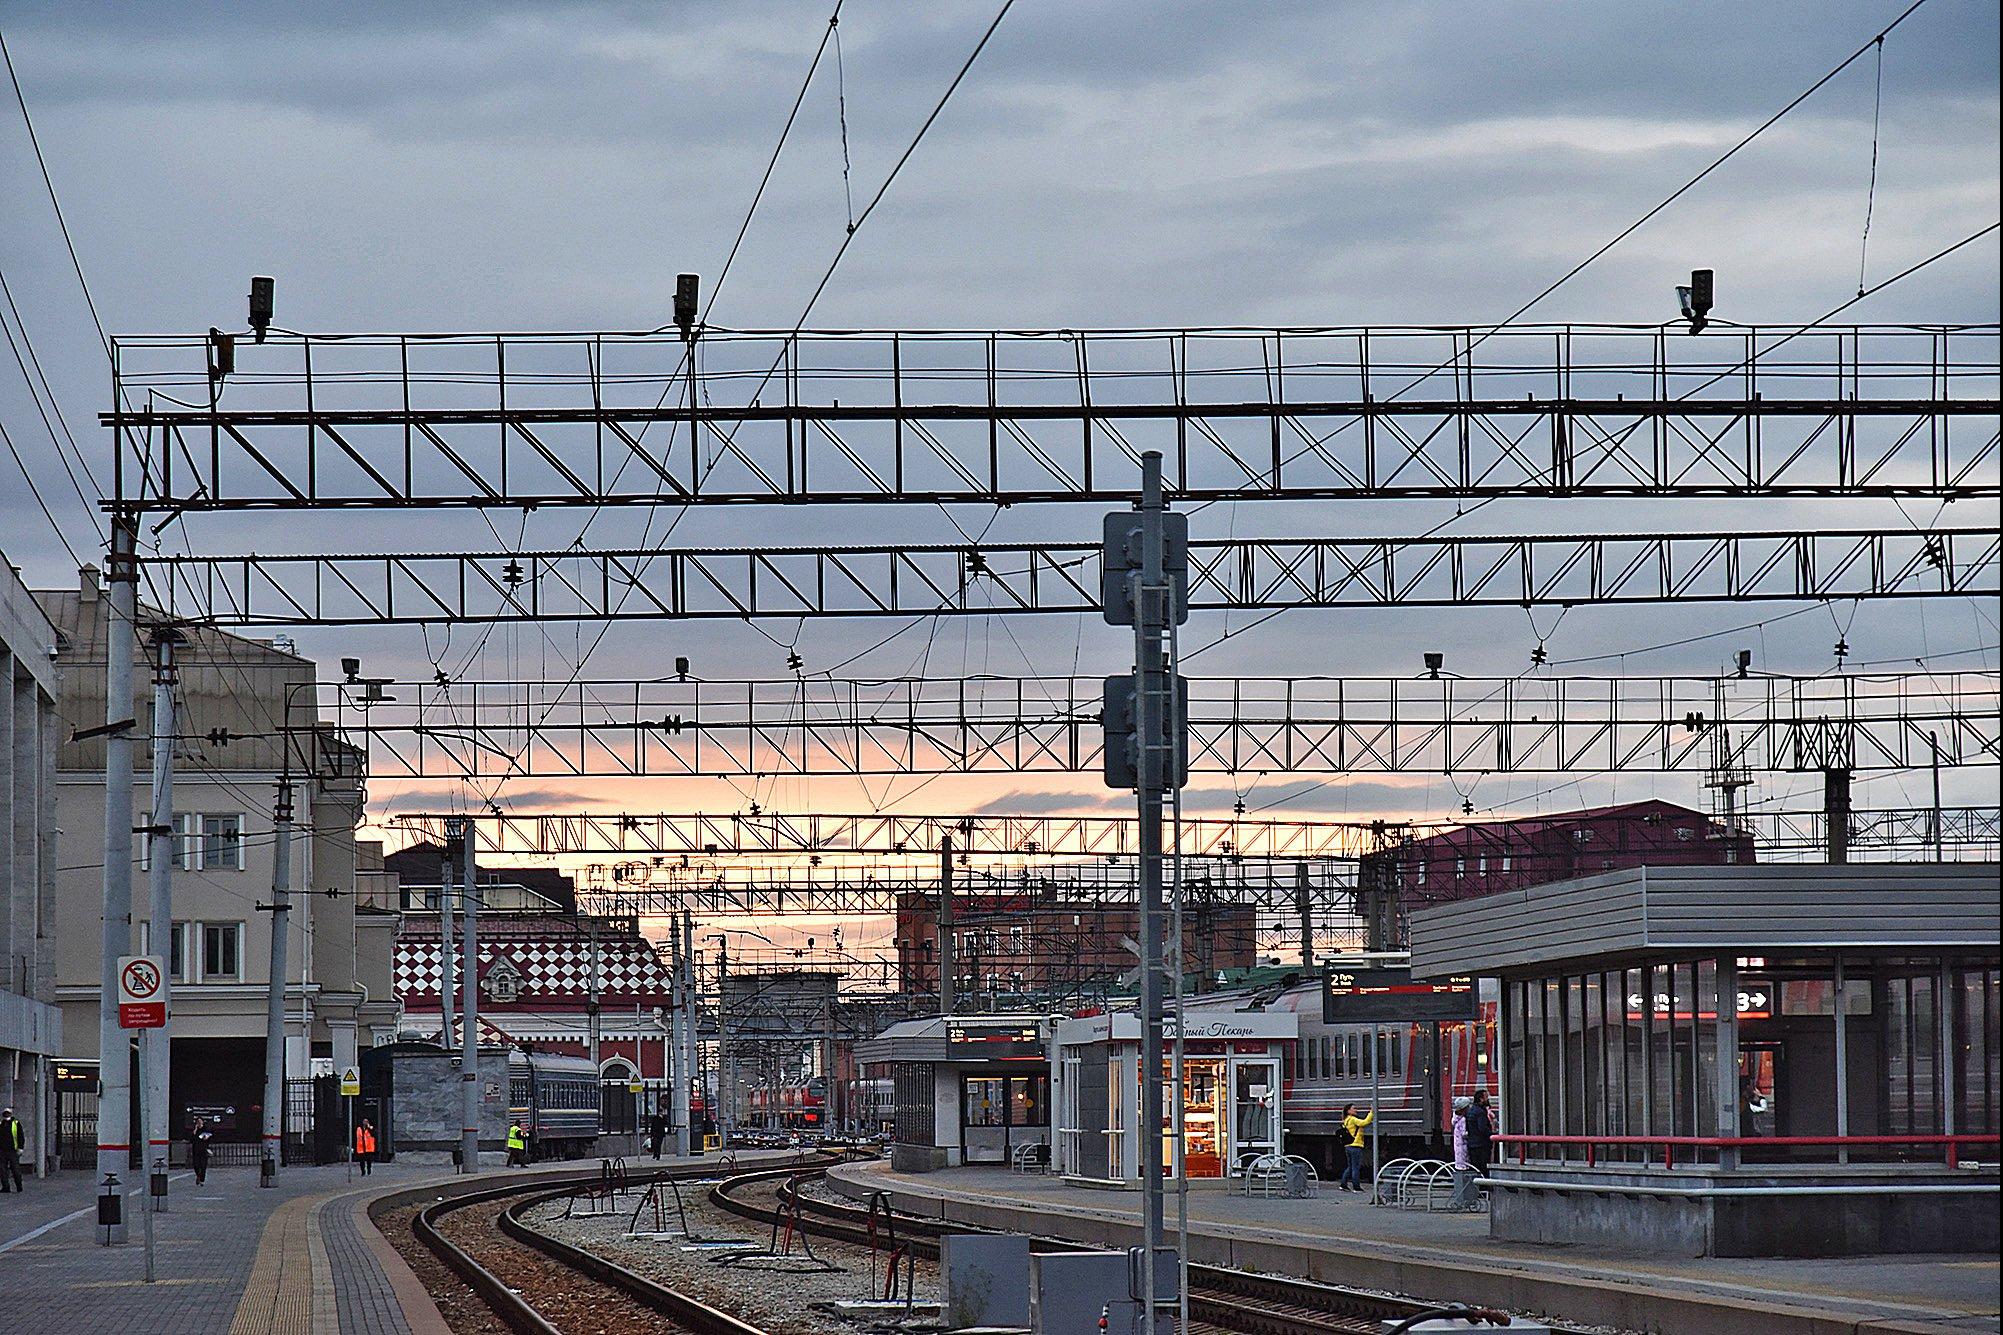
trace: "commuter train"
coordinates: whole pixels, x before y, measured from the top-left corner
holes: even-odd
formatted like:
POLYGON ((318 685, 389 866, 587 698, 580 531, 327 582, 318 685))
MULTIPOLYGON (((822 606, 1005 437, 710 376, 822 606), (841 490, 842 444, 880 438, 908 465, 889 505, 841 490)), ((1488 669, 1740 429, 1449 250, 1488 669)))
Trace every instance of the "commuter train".
MULTIPOLYGON (((1447 1150, 1453 1099, 1485 1088, 1493 1101, 1499 1094, 1495 1056, 1496 1002, 1483 994, 1473 1021, 1386 1021, 1374 1026, 1378 1039, 1376 1088, 1377 1130, 1385 1152, 1439 1154, 1447 1150)), ((1268 1004, 1268 1009, 1298 1013, 1300 1033, 1283 1070, 1285 1139, 1288 1151, 1305 1156, 1326 1171, 1340 1166, 1340 1124, 1345 1104, 1366 1112, 1372 1107, 1372 1024, 1328 1024, 1323 1018, 1321 985, 1318 981, 1288 989, 1268 1004)))
POLYGON ((601 1130, 600 1075, 588 1058, 512 1049, 509 1054, 509 1117, 529 1130, 531 1155, 537 1160, 578 1158, 593 1152, 601 1130))
POLYGON ((816 1076, 803 1083, 753 1089, 747 1093, 748 1115, 745 1126, 826 1133, 833 1135, 887 1135, 893 1119, 891 1081, 887 1078, 852 1079, 840 1082, 839 1103, 832 1109, 826 1105, 824 1080, 816 1076))

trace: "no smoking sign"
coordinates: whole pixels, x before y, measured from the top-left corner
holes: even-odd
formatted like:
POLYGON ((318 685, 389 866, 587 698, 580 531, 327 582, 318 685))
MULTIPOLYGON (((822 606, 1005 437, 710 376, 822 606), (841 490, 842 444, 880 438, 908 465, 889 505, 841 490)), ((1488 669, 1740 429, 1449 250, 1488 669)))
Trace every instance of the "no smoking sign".
POLYGON ((167 1016, 167 994, 164 962, 158 956, 121 956, 118 966, 118 1019, 121 1028, 130 1029, 164 1027, 167 1016))

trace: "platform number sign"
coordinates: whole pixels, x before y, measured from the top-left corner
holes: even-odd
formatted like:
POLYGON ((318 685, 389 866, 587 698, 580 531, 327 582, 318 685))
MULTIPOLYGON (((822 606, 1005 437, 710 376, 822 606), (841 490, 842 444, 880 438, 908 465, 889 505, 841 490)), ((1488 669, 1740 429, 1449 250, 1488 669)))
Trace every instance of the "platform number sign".
POLYGON ((121 1028, 134 1029, 164 1027, 167 1016, 167 994, 165 964, 159 956, 122 956, 118 962, 118 1019, 121 1028))

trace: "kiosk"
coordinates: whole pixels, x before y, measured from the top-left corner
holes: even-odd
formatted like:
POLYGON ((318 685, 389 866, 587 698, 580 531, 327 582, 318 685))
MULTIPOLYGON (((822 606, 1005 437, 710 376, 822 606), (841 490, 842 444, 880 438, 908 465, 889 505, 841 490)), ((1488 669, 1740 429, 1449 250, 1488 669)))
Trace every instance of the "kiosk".
MULTIPOLYGON (((1180 1160, 1191 1183, 1227 1180, 1257 1156, 1281 1152, 1283 1145, 1282 1072, 1287 1050, 1298 1034, 1298 1016, 1292 1012, 1191 1009, 1187 1014, 1183 1094, 1184 1138, 1180 1160)), ((1139 1180, 1138 1129, 1140 1101, 1140 1018, 1130 1011, 1060 1021, 1055 1025, 1053 1075, 1057 1122, 1053 1152, 1056 1169, 1069 1181, 1094 1185, 1135 1186, 1139 1180)), ((1173 1089, 1169 1086, 1170 1056, 1164 1051, 1164 1162, 1171 1176, 1178 1158, 1173 1140, 1173 1089)), ((1175 1016, 1165 1021, 1165 1039, 1175 1037, 1175 1016)))
POLYGON ((935 1016, 901 1023, 856 1046, 856 1064, 869 1076, 891 1080, 893 1108, 892 1162, 897 1171, 923 1171, 964 1164, 1010 1164, 1025 1147, 1047 1147, 1050 1137, 1050 1070, 1047 1054, 1049 1022, 1031 1015, 973 1016, 935 1016))

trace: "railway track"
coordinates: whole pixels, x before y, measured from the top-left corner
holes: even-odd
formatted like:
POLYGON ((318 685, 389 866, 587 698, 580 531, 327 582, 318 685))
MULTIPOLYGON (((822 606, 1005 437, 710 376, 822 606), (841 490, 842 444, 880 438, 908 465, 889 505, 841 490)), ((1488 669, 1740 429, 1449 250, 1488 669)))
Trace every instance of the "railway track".
MULTIPOLYGON (((1203 1265, 1189 1266, 1191 1335, 1384 1335, 1404 1322, 1447 1311, 1436 1304, 1333 1285, 1203 1265)), ((977 1232, 977 1228, 900 1214, 891 1216, 894 1237, 886 1238, 884 1209, 875 1210, 876 1228, 870 1227, 871 1210, 807 1195, 799 1190, 800 1182, 825 1175, 827 1164, 759 1169, 732 1176, 711 1187, 710 1198, 717 1206, 739 1216, 769 1224, 783 1211, 790 1214, 798 1227, 858 1245, 886 1248, 901 1243, 919 1255, 937 1257, 942 1232, 977 1232), (777 1207, 767 1207, 744 1198, 748 1186, 783 1178, 777 1207)), ((1031 1250, 1046 1253, 1087 1249, 1067 1240, 1032 1237, 1031 1250)))
MULTIPOLYGON (((472 1289, 496 1320, 516 1335, 560 1335, 579 1330, 632 1332, 636 1335, 767 1335, 759 1328, 598 1255, 548 1236, 523 1221, 527 1211, 601 1181, 594 1175, 506 1183, 443 1200, 416 1212, 410 1227, 417 1240, 472 1289)), ((715 1172, 706 1166, 665 1173, 686 1180, 715 1172)), ((662 1175, 650 1173, 636 1183, 662 1175)))

